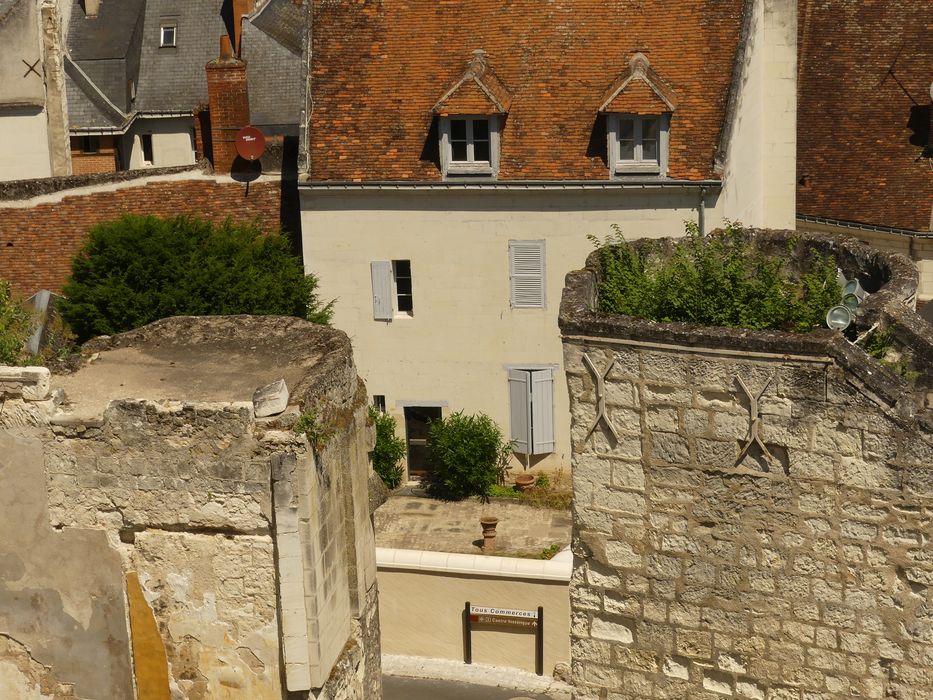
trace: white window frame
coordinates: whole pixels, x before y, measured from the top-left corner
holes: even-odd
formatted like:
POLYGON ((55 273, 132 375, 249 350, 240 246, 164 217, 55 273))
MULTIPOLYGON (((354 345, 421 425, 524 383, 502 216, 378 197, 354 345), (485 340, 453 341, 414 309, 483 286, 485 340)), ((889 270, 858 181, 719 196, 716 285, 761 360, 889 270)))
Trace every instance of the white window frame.
POLYGON ((395 318, 409 318, 413 317, 413 299, 414 295, 413 274, 411 267, 411 259, 392 259, 391 266, 392 273, 391 277, 393 310, 395 318), (408 279, 411 280, 412 290, 407 296, 411 297, 412 303, 412 310, 408 311, 400 310, 399 297, 399 293, 397 285, 397 280, 398 276, 397 265, 400 262, 407 262, 409 266, 409 275, 408 279))
POLYGON ((413 274, 412 278, 412 311, 407 311, 400 310, 397 282, 397 263, 404 261, 408 262, 411 270, 411 259, 398 259, 394 260, 370 261, 373 301, 373 320, 390 322, 395 319, 413 318, 413 301, 414 295, 413 274))
POLYGON ((162 21, 160 24, 160 48, 177 48, 177 22, 173 21, 162 21), (170 43, 166 41, 166 30, 171 30, 171 41, 170 43))
POLYGON ((609 113, 608 118, 608 150, 610 169, 613 174, 629 174, 666 175, 668 167, 668 150, 670 117, 669 113, 645 115, 626 113, 609 113), (645 160, 642 156, 642 125, 646 118, 658 119, 658 158, 645 160), (620 124, 623 119, 630 119, 634 121, 634 130, 633 134, 635 145, 634 160, 621 160, 620 135, 620 124))
POLYGON ((498 115, 452 115, 440 117, 440 157, 443 176, 489 176, 496 177, 499 169, 500 120, 498 115), (467 121, 467 143, 468 161, 453 161, 450 138, 451 130, 451 121, 455 119, 467 121), (488 121, 489 133, 490 161, 477 161, 473 159, 473 123, 476 119, 488 121))

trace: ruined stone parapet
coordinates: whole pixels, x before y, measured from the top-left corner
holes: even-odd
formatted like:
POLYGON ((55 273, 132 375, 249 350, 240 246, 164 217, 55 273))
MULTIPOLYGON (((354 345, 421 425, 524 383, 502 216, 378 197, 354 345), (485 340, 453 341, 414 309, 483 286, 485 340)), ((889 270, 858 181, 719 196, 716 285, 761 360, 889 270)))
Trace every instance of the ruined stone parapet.
POLYGON ((21 518, 10 512, 0 527, 10 560, 26 562, 26 578, 16 586, 89 601, 85 615, 101 621, 79 640, 86 652, 65 664, 72 642, 65 630, 76 624, 70 607, 18 621, 0 581, 0 619, 14 620, 0 629, 79 697, 132 697, 125 688, 132 677, 143 698, 204 697, 281 698, 286 691, 332 698, 378 698, 381 694, 374 541, 370 519, 369 458, 373 435, 368 423, 365 388, 357 377, 348 338, 338 331, 289 317, 170 318, 132 332, 92 341, 72 372, 52 375, 43 367, 0 371, 0 422, 12 406, 42 404, 46 409, 0 434, 10 447, 0 457, 0 472, 8 483, 37 478, 42 490, 15 502, 39 528, 41 546, 19 551, 13 531, 21 518), (87 580, 64 571, 53 574, 56 562, 45 557, 79 537, 107 606, 86 586, 87 580), (253 397, 256 388, 284 380, 290 398, 269 417, 257 417, 253 397), (301 416, 313 416, 314 432, 294 431, 301 416))
MULTIPOLYGON (((927 552, 933 533, 933 425, 928 408, 933 335, 908 307, 916 287, 916 271, 908 261, 855 243, 814 237, 803 243, 833 249, 848 275, 863 270, 886 281, 860 309, 860 324, 896 323, 896 337, 913 351, 919 377, 908 382, 829 330, 798 334, 703 327, 604 315, 593 312, 599 259, 592 255, 585 270, 569 273, 560 315, 572 415, 575 567, 571 584, 573 680, 576 700, 733 697, 784 700, 903 697, 933 697, 933 615, 933 565, 927 552)), ((758 233, 764 245, 784 246, 790 233, 758 233)))

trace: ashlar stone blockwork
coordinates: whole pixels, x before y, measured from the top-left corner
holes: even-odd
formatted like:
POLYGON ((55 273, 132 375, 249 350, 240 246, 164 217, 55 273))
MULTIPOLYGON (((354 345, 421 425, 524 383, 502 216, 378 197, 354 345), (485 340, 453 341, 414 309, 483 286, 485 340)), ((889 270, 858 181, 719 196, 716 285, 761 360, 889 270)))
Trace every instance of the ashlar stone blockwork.
POLYGON ((570 273, 562 311, 564 358, 572 410, 575 567, 571 585, 574 700, 717 700, 728 697, 762 700, 920 699, 933 697, 933 441, 926 410, 908 411, 909 389, 895 402, 882 385, 868 386, 861 378, 885 371, 878 365, 851 366, 825 352, 794 353, 773 340, 751 347, 737 331, 728 338, 690 345, 662 342, 660 324, 622 318, 613 324, 584 312, 593 288, 583 273, 570 273), (612 365, 601 388, 594 374, 612 365), (603 403, 607 421, 597 421, 603 403))

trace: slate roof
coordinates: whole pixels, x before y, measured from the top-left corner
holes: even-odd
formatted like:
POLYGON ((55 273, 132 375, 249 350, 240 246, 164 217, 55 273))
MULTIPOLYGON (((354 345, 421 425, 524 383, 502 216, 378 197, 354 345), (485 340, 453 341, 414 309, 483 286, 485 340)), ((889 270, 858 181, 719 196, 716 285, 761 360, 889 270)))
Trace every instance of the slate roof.
POLYGON ((68 104, 69 125, 71 129, 117 129, 127 122, 127 116, 108 100, 75 62, 66 56, 64 63, 66 97, 68 104))
POLYGON ((929 127, 930 82, 933 77, 933 45, 929 3, 915 0, 887 0, 883 2, 800 0, 798 57, 797 214, 924 232, 930 231, 933 202, 933 171, 929 158, 919 158, 923 146, 911 143, 908 125, 913 109, 915 117, 929 127))
MULTIPOLYGON (((219 54, 219 37, 228 32, 221 12, 226 0, 103 0, 97 20, 87 20, 79 0, 72 0, 74 4, 68 38, 68 52, 83 72, 86 79, 69 77, 67 93, 72 128, 112 128, 115 120, 88 81, 119 109, 129 113, 189 112, 208 101, 205 65, 219 54), (176 48, 161 48, 160 26, 165 19, 176 24, 176 48), (136 84, 136 99, 131 103, 128 87, 130 79, 136 84)), ((297 124, 301 108, 301 50, 305 11, 291 0, 270 0, 268 4, 244 23, 243 53, 252 64, 247 70, 253 124, 297 124)))
POLYGON ((301 56, 303 47, 305 20, 305 12, 302 5, 290 0, 268 0, 270 1, 251 17, 251 23, 256 27, 297 56, 301 56))
POLYGON ((588 0, 386 0, 374 4, 315 0, 311 81, 315 104, 310 141, 311 179, 318 181, 387 180, 440 181, 432 108, 465 71, 475 49, 484 49, 490 67, 513 97, 501 136, 499 180, 607 179, 605 121, 597 114, 607 90, 616 82, 636 53, 642 53, 679 99, 671 120, 668 175, 678 179, 718 178, 713 166, 725 117, 745 4, 742 0, 588 0))
MULTIPOLYGON (((248 21, 244 21, 240 55, 246 60, 250 114, 253 124, 270 126, 275 125, 286 128, 264 130, 267 135, 275 132, 296 134, 303 104, 301 85, 304 69, 300 53, 296 54, 248 21)), ((288 4, 292 4, 291 0, 285 0, 288 4)))
POLYGON ((205 65, 219 54, 219 37, 227 32, 220 13, 224 0, 147 0, 140 70, 140 77, 135 105, 136 109, 145 112, 174 111, 190 111, 197 106, 207 102, 207 83, 205 65), (163 19, 171 19, 177 23, 176 48, 160 48, 160 24, 163 19))

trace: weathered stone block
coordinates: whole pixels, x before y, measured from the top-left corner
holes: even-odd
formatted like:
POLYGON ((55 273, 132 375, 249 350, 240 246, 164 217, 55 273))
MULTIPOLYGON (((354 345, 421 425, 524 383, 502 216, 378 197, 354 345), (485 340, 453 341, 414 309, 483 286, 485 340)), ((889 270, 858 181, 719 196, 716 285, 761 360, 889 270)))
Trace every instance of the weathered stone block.
POLYGON ((690 464, 689 444, 686 438, 674 433, 654 432, 650 434, 651 455, 652 459, 673 464, 690 464))

